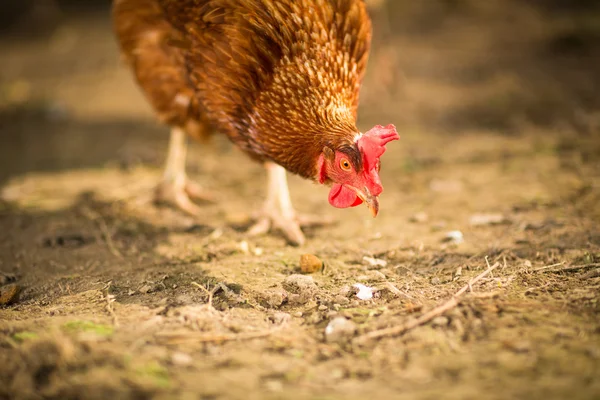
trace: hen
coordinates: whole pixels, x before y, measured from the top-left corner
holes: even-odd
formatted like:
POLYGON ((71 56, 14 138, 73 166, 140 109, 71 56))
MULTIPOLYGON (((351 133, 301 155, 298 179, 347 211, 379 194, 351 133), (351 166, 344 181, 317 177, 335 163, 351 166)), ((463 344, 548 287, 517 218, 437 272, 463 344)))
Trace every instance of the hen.
POLYGON ((380 159, 388 142, 399 138, 393 125, 377 126, 363 134, 355 126, 360 87, 367 63, 371 37, 371 23, 363 0, 116 0, 113 7, 114 26, 124 57, 160 120, 172 127, 169 149, 163 181, 157 188, 158 199, 170 201, 188 213, 198 214, 198 208, 190 199, 204 196, 200 188, 188 181, 185 172, 186 135, 199 138, 215 130, 223 133, 252 158, 265 164, 268 174, 268 193, 262 216, 250 230, 251 234, 266 233, 272 226, 281 229, 291 243, 302 244, 305 239, 290 199, 285 170, 330 186, 329 203, 338 208, 353 207, 365 202, 375 217, 379 208, 378 197, 383 190, 379 176, 380 159))

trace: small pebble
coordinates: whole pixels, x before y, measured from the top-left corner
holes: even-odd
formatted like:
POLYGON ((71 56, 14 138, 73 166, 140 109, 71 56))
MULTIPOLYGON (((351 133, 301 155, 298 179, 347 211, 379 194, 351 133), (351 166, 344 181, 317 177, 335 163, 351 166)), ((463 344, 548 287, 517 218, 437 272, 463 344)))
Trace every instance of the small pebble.
POLYGON ((21 291, 21 286, 14 284, 10 284, 0 288, 0 306, 9 305, 14 303, 18 301, 19 295, 21 291))
POLYGON ((387 265, 387 261, 381 259, 377 259, 372 257, 365 256, 364 258, 363 256, 363 261, 372 267, 386 267, 387 265))
POLYGON ((327 342, 339 342, 350 338, 357 332, 357 327, 355 323, 343 317, 337 317, 330 321, 325 330, 325 338, 327 342))
POLYGON ((306 294, 310 295, 316 293, 318 289, 317 288, 316 284, 311 276, 302 275, 298 274, 294 274, 289 276, 283 281, 282 285, 285 290, 291 293, 296 294, 306 294))
POLYGON ((304 274, 311 274, 322 270, 323 266, 323 262, 319 258, 314 255, 310 254, 303 254, 300 258, 300 271, 304 274))
POLYGON ((340 288, 339 295, 345 297, 349 297, 352 293, 352 289, 350 286, 346 285, 345 285, 340 288))
POLYGON ((174 365, 183 367, 191 365, 193 361, 193 359, 189 354, 181 352, 176 352, 172 354, 171 359, 172 364, 174 365))
POLYGON ((243 241, 239 243, 239 249, 245 254, 249 254, 250 250, 249 249, 249 245, 247 241, 243 241))
POLYGON ((266 307, 271 308, 276 308, 280 307, 287 298, 286 293, 282 290, 273 289, 271 290, 267 289, 261 293, 261 304, 266 307))
POLYGON ((324 305, 320 305, 318 308, 319 311, 324 311, 328 310, 328 307, 324 305))
POLYGON ((356 295, 359 299, 364 300, 368 300, 373 298, 373 288, 371 288, 362 284, 356 284, 352 286, 357 289, 358 289, 358 293, 356 295))
POLYGON ((152 291, 152 286, 148 285, 143 285, 138 291, 142 294, 146 294, 152 291))
POLYGON ((300 311, 296 311, 298 312, 295 312, 291 315, 296 318, 301 318, 303 315, 304 314, 300 311))
POLYGON ((464 242, 464 236, 462 232, 457 230, 453 231, 451 231, 447 233, 446 234, 442 240, 443 242, 447 242, 457 244, 464 242))
POLYGON ((339 295, 334 298, 335 303, 339 306, 341 306, 349 304, 350 300, 345 296, 339 295))

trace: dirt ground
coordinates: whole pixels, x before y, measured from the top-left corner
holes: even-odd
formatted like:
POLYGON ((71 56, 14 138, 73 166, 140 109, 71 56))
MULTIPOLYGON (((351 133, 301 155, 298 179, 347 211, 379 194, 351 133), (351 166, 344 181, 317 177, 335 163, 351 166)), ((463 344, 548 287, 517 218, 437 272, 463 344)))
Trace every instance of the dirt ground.
POLYGON ((264 172, 218 135, 212 143, 193 144, 189 162, 189 176, 220 195, 217 203, 204 205, 205 214, 197 220, 150 201, 165 156, 169 130, 155 123, 150 110, 118 58, 106 9, 68 12, 37 34, 19 28, 0 36, 0 304, 0 399, 361 399, 600 398, 600 114, 598 110, 600 17, 586 9, 527 6, 525 1, 498 8, 499 1, 475 2, 457 12, 448 0, 432 8, 393 2, 388 13, 375 14, 377 38, 362 99, 360 127, 395 122, 402 136, 383 157, 381 214, 373 220, 366 209, 334 210, 326 203, 327 189, 292 176, 290 186, 298 211, 336 218, 336 225, 308 230, 306 246, 290 247, 278 233, 251 239, 243 234, 253 210, 260 206, 266 186, 264 172), (445 302, 487 268, 487 263, 500 265, 460 297, 459 305, 406 332, 375 340, 359 340, 365 333, 409 323, 445 302), (300 256, 309 253, 324 261, 323 270, 299 277, 300 256), (359 282, 376 290, 373 299, 360 300, 353 286, 359 282))

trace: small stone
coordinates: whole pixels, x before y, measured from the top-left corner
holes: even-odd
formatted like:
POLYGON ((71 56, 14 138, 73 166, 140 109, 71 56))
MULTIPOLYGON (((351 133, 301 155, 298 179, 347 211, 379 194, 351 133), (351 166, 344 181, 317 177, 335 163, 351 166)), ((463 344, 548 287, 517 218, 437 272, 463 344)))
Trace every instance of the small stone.
POLYGON ((303 254, 300 258, 300 271, 304 274, 309 274, 317 272, 323 269, 323 262, 319 258, 314 255, 310 254, 303 254))
POLYGON ((21 286, 14 284, 10 284, 5 286, 0 289, 0 306, 9 305, 14 303, 18 301, 21 290, 21 286))
POLYGON ((243 241, 239 243, 239 249, 245 254, 249 254, 250 250, 249 249, 249 245, 247 241, 243 241))
POLYGON ((318 311, 327 311, 328 309, 328 307, 324 305, 320 305, 318 308, 318 311))
POLYGON ((280 307, 287 298, 286 294, 283 290, 272 289, 274 290, 266 290, 261 293, 261 297, 262 297, 261 301, 262 305, 268 308, 276 308, 280 307))
POLYGON ((327 342, 339 342, 350 338, 357 332, 357 327, 355 323, 343 317, 337 317, 330 321, 325 330, 325 338, 327 342))
POLYGON ((348 297, 352 294, 353 291, 351 287, 347 285, 340 287, 339 295, 347 298, 348 297))
POLYGON ((371 288, 362 284, 356 284, 352 286, 357 289, 358 289, 358 293, 356 295, 359 299, 364 300, 368 300, 373 298, 373 288, 371 288))
POLYGON ((437 277, 433 277, 430 279, 430 283, 433 285, 437 285, 441 284, 441 280, 437 277))
POLYGON ((442 241, 448 243, 459 244, 463 242, 464 242, 464 236, 462 232, 457 230, 447 232, 442 241))
POLYGON ((291 315, 296 318, 301 318, 303 315, 304 314, 300 311, 296 311, 298 312, 295 312, 291 315))
POLYGON ((345 296, 339 295, 334 298, 335 303, 339 306, 341 306, 349 304, 350 300, 345 296))
POLYGON ((310 301, 310 299, 308 296, 304 296, 297 294, 292 293, 288 295, 287 299, 287 303, 291 306, 299 306, 304 305, 310 301))
POLYGON ((176 366, 185 367, 191 365, 193 362, 193 358, 189 354, 181 352, 176 352, 172 354, 171 359, 172 364, 176 366))
POLYGON ((318 289, 314 280, 311 276, 307 276, 298 274, 294 274, 289 276, 284 280, 282 284, 284 289, 289 292, 294 294, 305 295, 311 295, 316 293, 318 289))
POLYGON ((363 262, 367 263, 370 267, 386 267, 387 265, 387 261, 366 256, 363 257, 363 262))
POLYGON ((138 291, 142 294, 146 294, 152 291, 153 287, 149 285, 143 285, 138 291))

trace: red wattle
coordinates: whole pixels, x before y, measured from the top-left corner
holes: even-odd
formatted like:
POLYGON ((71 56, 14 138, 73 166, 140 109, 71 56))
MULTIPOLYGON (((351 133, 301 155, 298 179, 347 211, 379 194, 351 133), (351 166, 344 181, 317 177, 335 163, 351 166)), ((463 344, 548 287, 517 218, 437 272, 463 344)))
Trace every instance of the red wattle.
POLYGON ((340 184, 336 184, 333 185, 329 194, 329 203, 333 206, 337 208, 345 208, 354 207, 359 205, 364 202, 358 197, 354 191, 340 184))

